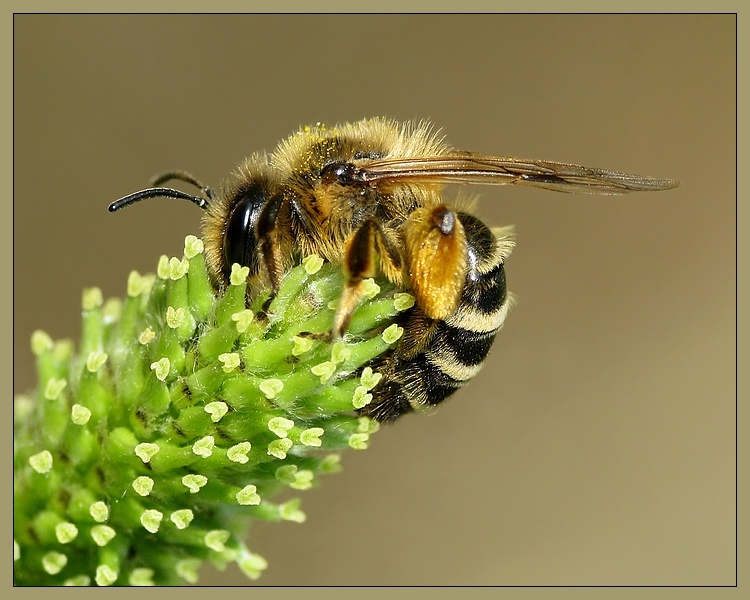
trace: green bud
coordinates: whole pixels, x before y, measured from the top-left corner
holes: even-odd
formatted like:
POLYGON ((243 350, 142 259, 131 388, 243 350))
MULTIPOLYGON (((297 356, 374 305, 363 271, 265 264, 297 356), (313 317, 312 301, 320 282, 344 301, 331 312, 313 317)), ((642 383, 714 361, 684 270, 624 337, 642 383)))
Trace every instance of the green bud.
POLYGON ((201 561, 198 559, 184 559, 177 562, 175 567, 175 571, 177 575, 189 583, 194 584, 198 582, 198 570, 201 565, 201 561))
POLYGON ((299 499, 293 499, 280 505, 280 515, 283 520, 291 521, 299 523, 303 523, 306 519, 306 516, 304 512, 299 509, 300 503, 299 499))
POLYGON ((132 482, 132 487, 139 495, 144 497, 149 495, 153 488, 154 484, 154 480, 147 476, 139 476, 132 482))
POLYGON ((219 422, 227 413, 229 409, 227 404, 222 401, 216 401, 208 404, 204 406, 204 411, 210 415, 211 419, 214 423, 219 422))
POLYGON ((234 286, 238 286, 243 285, 246 281, 249 274, 249 267, 242 267, 238 264, 234 263, 231 268, 230 279, 230 284, 234 286))
POLYGON ((403 334, 403 328, 395 324, 393 324, 386 328, 383 332, 382 337, 384 341, 388 344, 394 344, 403 334))
POLYGON ((100 565, 96 568, 95 581, 98 586, 108 586, 113 585, 116 581, 118 577, 118 573, 108 565, 100 565))
POLYGON ((42 558, 42 565, 45 572, 51 575, 57 575, 67 564, 68 560, 67 556, 58 552, 52 551, 45 554, 42 558))
POLYGON ((190 493, 195 493, 199 492, 202 487, 205 486, 208 481, 207 477, 203 475, 197 474, 190 474, 182 477, 182 484, 190 490, 190 493))
POLYGON ((274 399, 283 389, 284 385, 282 381, 278 379, 267 379, 260 382, 259 387, 260 391, 269 399, 274 399))
POLYGON ((130 574, 128 581, 129 585, 134 586, 154 586, 155 584, 153 579, 154 575, 154 570, 149 568, 135 568, 130 574))
POLYGON ((192 510, 188 509, 181 509, 171 513, 170 519, 178 529, 182 530, 187 528, 190 524, 194 518, 194 514, 192 510))
POLYGON ((91 528, 91 537, 98 546, 105 546, 117 535, 114 529, 106 525, 98 525, 91 528))
POLYGON ((323 259, 319 256, 314 254, 306 257, 302 260, 302 264, 307 274, 312 275, 316 273, 320 270, 324 263, 323 259))
POLYGON ((44 395, 45 399, 50 400, 58 400, 63 390, 67 387, 68 383, 66 380, 61 379, 51 378, 47 383, 45 388, 44 395))
POLYGON ((46 450, 34 455, 29 458, 29 463, 36 472, 42 474, 48 473, 52 469, 53 463, 53 459, 51 453, 46 450))
POLYGON ((109 516, 109 510, 106 504, 101 501, 97 501, 90 505, 90 513, 93 519, 98 522, 101 523, 105 522, 109 516))
POLYGON ((228 449, 227 456, 231 461, 241 464, 246 464, 249 460, 248 453, 252 448, 251 442, 244 441, 237 444, 228 449))
POLYGON ((268 429, 281 438, 285 438, 288 436, 288 432, 294 427, 294 421, 283 417, 274 417, 268 421, 268 429))
POLYGON ((78 533, 78 528, 72 523, 66 522, 62 522, 57 525, 55 529, 56 536, 58 541, 62 544, 66 544, 71 542, 77 537, 78 533))
POLYGON ((145 463, 149 463, 151 459, 154 455, 159 452, 160 448, 157 444, 143 442, 145 443, 138 444, 135 448, 135 454, 145 463))
POLYGON ((244 551, 237 560, 237 564, 246 576, 253 580, 259 579, 263 571, 268 567, 268 563, 262 556, 244 551))
POLYGON ((241 489, 236 495, 237 502, 241 505, 257 505, 260 503, 261 499, 257 493, 257 489, 255 485, 250 484, 241 489))
POLYGON ((193 444, 192 449, 193 453, 203 458, 207 458, 211 456, 213 452, 215 441, 213 436, 205 436, 193 444))
POLYGON ((188 235, 185 239, 184 253, 187 259, 191 259, 199 254, 203 253, 204 247, 203 241, 193 235, 188 235))
POLYGON ((50 351, 54 348, 54 343, 51 337, 45 332, 41 330, 37 330, 32 333, 31 340, 31 345, 32 351, 35 356, 40 356, 45 353, 50 351))
POLYGON ((92 412, 87 408, 78 404, 74 404, 71 408, 71 421, 77 425, 85 425, 90 420, 92 412))
POLYGON ((217 552, 222 552, 225 548, 225 544, 229 539, 231 533, 226 530, 212 530, 207 533, 204 538, 204 543, 208 548, 217 552))
POLYGON ((159 529, 163 517, 163 513, 154 509, 148 509, 143 512, 140 517, 140 521, 143 527, 150 533, 156 533, 159 529))
POLYGON ((300 443, 307 446, 314 447, 320 447, 322 444, 320 437, 324 434, 325 430, 320 427, 312 427, 314 428, 309 428, 301 432, 300 437, 300 443))
POLYGON ((101 307, 103 303, 103 297, 101 289, 97 287, 92 287, 84 290, 82 294, 82 309, 86 311, 101 307))
POLYGON ((273 441, 268 445, 268 449, 267 454, 281 460, 285 459, 288 451, 292 448, 293 444, 292 440, 286 438, 273 441))

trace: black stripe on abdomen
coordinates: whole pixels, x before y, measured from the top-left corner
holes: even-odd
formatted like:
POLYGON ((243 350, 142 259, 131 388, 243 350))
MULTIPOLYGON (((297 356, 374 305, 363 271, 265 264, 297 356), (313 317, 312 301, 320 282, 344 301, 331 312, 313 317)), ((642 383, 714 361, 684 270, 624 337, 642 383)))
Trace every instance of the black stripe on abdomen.
POLYGON ((462 365, 473 366, 481 364, 488 353, 495 337, 495 331, 489 332, 477 332, 463 328, 454 327, 443 321, 438 326, 435 338, 430 346, 427 356, 439 356, 447 358, 451 358, 462 365))
POLYGON ((459 217, 467 230, 467 239, 470 265, 456 311, 445 320, 432 323, 432 327, 428 327, 423 314, 408 318, 404 325, 417 339, 420 334, 429 336, 425 349, 416 355, 409 354, 402 346, 385 359, 383 381, 372 391, 373 401, 360 412, 381 421, 391 421, 406 413, 439 404, 478 373, 506 316, 509 306, 504 267, 504 258, 509 251, 480 220, 460 212, 459 217))

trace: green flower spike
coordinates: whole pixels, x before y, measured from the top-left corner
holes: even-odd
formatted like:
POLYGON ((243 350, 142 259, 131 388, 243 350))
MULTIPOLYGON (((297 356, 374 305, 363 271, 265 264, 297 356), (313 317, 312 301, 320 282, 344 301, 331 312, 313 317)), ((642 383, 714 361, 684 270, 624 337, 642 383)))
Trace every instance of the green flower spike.
POLYGON ((33 332, 30 345, 38 368, 38 389, 15 398, 14 467, 14 584, 19 585, 177 585, 197 582, 200 566, 207 561, 221 569, 232 561, 253 581, 268 567, 264 558, 244 546, 252 520, 305 522, 298 497, 282 502, 274 498, 286 490, 301 492, 318 485, 322 475, 339 471, 341 451, 366 448, 379 424, 355 412, 372 400, 372 391, 382 376, 371 367, 375 358, 390 350, 404 332, 392 320, 413 305, 414 298, 384 281, 368 281, 363 299, 343 340, 327 341, 344 282, 342 270, 311 255, 288 273, 271 304, 268 291, 246 299, 248 269, 233 265, 228 288, 217 295, 208 278, 201 239, 188 235, 182 258, 161 256, 154 275, 129 274, 124 299, 104 299, 98 287, 85 290, 82 297, 82 334, 77 352, 69 340, 55 341, 42 331, 33 332))

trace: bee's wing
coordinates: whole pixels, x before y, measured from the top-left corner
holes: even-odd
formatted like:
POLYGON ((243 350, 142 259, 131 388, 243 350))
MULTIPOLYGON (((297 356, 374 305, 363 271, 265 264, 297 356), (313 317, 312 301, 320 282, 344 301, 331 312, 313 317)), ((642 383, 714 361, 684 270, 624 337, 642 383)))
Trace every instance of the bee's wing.
POLYGON ((680 184, 676 180, 660 179, 552 161, 493 156, 464 152, 457 152, 443 156, 397 159, 377 159, 357 165, 355 178, 362 182, 382 182, 399 180, 430 183, 526 185, 564 192, 573 192, 595 194, 622 194, 635 191, 650 191, 670 189, 680 184))

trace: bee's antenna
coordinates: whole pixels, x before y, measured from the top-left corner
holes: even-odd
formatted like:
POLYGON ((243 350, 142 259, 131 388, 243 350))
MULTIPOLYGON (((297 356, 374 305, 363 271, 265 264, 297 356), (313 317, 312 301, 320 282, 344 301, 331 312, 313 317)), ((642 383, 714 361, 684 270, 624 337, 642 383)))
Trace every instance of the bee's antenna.
POLYGON ((179 170, 175 170, 162 173, 153 177, 149 184, 152 187, 158 187, 167 182, 175 180, 184 182, 194 186, 202 191, 202 192, 208 199, 213 201, 215 199, 215 195, 213 189, 205 185, 199 180, 191 174, 185 171, 179 170))
POLYGON ((208 199, 191 195, 175 189, 162 187, 151 187, 131 194, 117 200, 109 205, 109 211, 114 212, 122 208, 147 198, 160 197, 165 197, 188 200, 196 204, 203 209, 207 209, 208 199))

